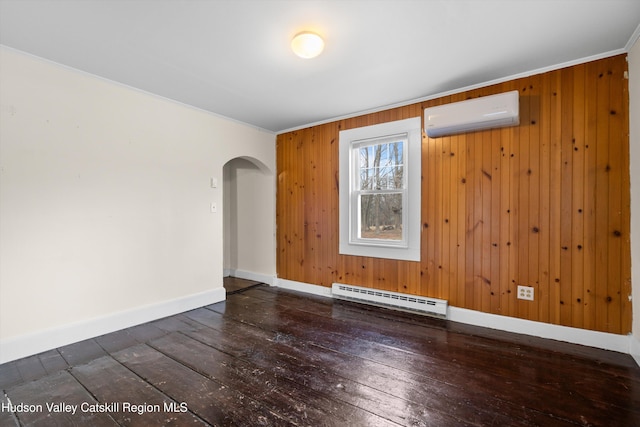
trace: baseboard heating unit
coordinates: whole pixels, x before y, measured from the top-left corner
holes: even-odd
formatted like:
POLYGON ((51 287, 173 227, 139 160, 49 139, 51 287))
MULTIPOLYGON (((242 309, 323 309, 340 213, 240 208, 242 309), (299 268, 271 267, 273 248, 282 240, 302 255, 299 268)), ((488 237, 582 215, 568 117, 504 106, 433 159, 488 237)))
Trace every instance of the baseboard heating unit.
POLYGON ((448 302, 445 300, 429 298, 394 292, 336 283, 332 283, 332 295, 334 298, 351 301, 381 306, 441 317, 446 317, 448 302))

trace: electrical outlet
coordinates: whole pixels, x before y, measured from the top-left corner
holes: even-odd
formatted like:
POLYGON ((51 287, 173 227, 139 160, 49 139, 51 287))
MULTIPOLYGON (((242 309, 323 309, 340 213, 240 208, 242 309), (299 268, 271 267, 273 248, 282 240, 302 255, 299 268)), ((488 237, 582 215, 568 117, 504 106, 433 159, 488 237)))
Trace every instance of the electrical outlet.
POLYGON ((534 299, 534 288, 529 286, 519 286, 521 285, 517 286, 517 298, 520 299, 533 301, 534 299))

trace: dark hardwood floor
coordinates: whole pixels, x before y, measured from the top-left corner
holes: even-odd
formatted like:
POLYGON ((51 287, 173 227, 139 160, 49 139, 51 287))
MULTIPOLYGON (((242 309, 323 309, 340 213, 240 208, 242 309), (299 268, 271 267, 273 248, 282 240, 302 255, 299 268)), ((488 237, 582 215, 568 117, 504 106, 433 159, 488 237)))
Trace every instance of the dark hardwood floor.
POLYGON ((273 426, 288 425, 317 426, 640 426, 640 369, 628 355, 464 325, 433 318, 306 295, 235 279, 226 279, 227 301, 1 365, 0 386, 3 390, 0 426, 157 426, 168 425, 273 426), (6 410, 10 405, 17 413, 6 410))

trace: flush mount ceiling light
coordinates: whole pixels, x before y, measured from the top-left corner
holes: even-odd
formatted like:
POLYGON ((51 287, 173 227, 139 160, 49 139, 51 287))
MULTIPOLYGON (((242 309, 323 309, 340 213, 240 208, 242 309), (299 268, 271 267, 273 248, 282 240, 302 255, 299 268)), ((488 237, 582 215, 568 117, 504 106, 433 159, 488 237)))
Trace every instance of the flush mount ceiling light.
POLYGON ((321 53, 324 47, 324 41, 319 35, 314 33, 305 31, 298 34, 294 37, 291 43, 292 49, 297 56, 307 59, 316 57, 321 53))

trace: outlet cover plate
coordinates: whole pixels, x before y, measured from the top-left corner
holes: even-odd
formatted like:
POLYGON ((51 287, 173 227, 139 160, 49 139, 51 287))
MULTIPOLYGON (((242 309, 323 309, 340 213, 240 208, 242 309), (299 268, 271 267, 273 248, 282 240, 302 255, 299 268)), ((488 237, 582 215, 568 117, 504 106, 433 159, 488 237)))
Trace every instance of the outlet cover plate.
POLYGON ((529 286, 524 286, 520 285, 518 286, 517 287, 517 298, 520 299, 532 301, 534 300, 534 288, 529 286))

